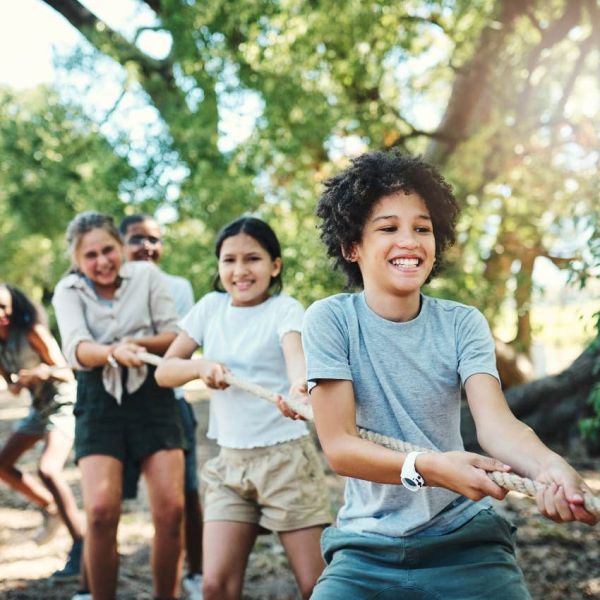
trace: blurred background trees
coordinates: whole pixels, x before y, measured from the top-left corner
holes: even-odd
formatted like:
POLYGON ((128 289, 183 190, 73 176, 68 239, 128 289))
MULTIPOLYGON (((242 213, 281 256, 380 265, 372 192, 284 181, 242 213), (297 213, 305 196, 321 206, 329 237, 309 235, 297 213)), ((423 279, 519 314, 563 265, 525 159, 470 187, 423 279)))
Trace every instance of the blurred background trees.
MULTIPOLYGON (((426 0, 405 2, 348 0, 215 0, 207 4, 188 0, 140 0, 132 22, 111 25, 78 0, 42 0, 82 34, 79 48, 59 60, 64 81, 54 90, 34 90, 28 95, 2 92, 0 107, 0 194, 2 277, 46 295, 65 265, 60 239, 68 218, 83 208, 97 208, 119 216, 144 209, 169 220, 165 269, 189 276, 199 294, 207 291, 215 268, 211 243, 220 225, 249 210, 273 223, 285 247, 286 289, 307 303, 341 289, 343 280, 332 274, 319 242, 313 212, 323 179, 340 169, 352 155, 374 148, 396 148, 423 155, 440 166, 454 186, 463 208, 458 245, 451 251, 448 270, 428 292, 479 306, 495 328, 504 322, 507 344, 498 346, 507 385, 527 379, 515 360, 532 351, 531 304, 535 291, 534 266, 544 259, 569 272, 571 280, 589 288, 598 272, 600 211, 598 173, 600 142, 600 7, 595 0, 426 0), (150 115, 143 140, 133 139, 122 120, 127 102, 138 102, 150 115), (115 102, 100 115, 90 100, 110 89, 115 102)), ((572 382, 582 399, 589 393, 585 383, 572 382)), ((576 415, 586 411, 578 399, 576 415)))

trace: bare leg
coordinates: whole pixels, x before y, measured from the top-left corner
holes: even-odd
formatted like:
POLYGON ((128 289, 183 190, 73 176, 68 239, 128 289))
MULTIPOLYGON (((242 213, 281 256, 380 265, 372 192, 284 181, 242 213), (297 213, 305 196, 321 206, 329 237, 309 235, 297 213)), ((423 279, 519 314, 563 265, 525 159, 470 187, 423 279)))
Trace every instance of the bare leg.
POLYGON ((94 600, 114 600, 116 592, 118 568, 117 542, 116 538, 121 506, 123 464, 116 458, 104 455, 89 455, 79 461, 82 478, 82 486, 84 505, 87 518, 87 530, 84 548, 84 559, 91 592, 94 600))
POLYGON ((146 458, 142 465, 142 471, 146 480, 155 532, 152 548, 152 565, 155 596, 161 598, 172 598, 177 596, 180 577, 184 502, 183 493, 183 451, 179 449, 159 450, 146 458))
POLYGON ((80 540, 83 535, 82 523, 73 493, 62 475, 62 470, 72 447, 73 440, 57 431, 51 431, 46 434, 46 444, 40 460, 39 469, 39 475, 53 496, 61 516, 74 542, 80 540))
POLYGON ((242 593, 243 583, 248 557, 253 546, 259 529, 256 524, 225 521, 209 521, 204 524, 203 549, 203 594, 204 600, 240 600, 242 593))
POLYGON ((323 528, 319 527, 310 527, 303 529, 280 533, 279 537, 285 550, 303 599, 308 600, 312 594, 313 589, 325 566, 320 549, 320 539, 323 528))
POLYGON ((202 573, 202 532, 203 528, 202 521, 202 515, 199 494, 197 490, 185 492, 185 544, 187 556, 188 572, 192 574, 202 573))
POLYGON ((14 432, 10 436, 4 446, 0 451, 0 479, 4 480, 8 485, 18 492, 25 496, 40 507, 44 508, 53 503, 53 497, 49 490, 36 478, 15 468, 14 465, 21 455, 34 446, 43 437, 40 435, 31 435, 18 432, 14 432))

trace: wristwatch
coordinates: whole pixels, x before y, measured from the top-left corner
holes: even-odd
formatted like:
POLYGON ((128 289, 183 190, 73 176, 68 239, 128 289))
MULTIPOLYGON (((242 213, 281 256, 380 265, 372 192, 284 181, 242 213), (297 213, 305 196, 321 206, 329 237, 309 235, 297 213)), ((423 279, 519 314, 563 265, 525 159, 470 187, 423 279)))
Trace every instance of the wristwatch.
POLYGON ((414 451, 408 453, 404 461, 401 471, 401 482, 404 487, 413 492, 415 492, 426 486, 423 476, 416 470, 415 463, 417 456, 424 453, 420 451, 414 451))
POLYGON ((118 362, 114 356, 111 351, 108 355, 107 358, 107 364, 114 368, 118 368, 119 367, 119 363, 118 362))

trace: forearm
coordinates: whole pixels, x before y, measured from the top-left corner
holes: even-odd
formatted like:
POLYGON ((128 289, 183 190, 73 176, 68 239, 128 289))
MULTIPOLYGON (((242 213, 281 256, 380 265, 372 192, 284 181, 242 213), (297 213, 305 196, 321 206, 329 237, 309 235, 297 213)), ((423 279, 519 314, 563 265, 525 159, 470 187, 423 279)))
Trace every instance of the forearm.
POLYGON ((478 441, 484 451, 488 454, 511 466, 516 473, 534 479, 548 467, 549 463, 561 458, 543 443, 531 428, 514 417, 511 412, 501 417, 497 417, 494 424, 490 424, 486 427, 480 426, 477 431, 478 441))
POLYGON ((285 359, 287 376, 290 384, 296 384, 306 381, 306 363, 302 347, 301 338, 299 332, 289 332, 284 337, 282 341, 282 347, 285 359))
POLYGON ((306 382, 306 374, 304 362, 303 360, 300 364, 291 364, 287 366, 287 374, 290 384, 296 384, 306 382))
POLYGON ((144 347, 148 352, 162 356, 167 350, 176 337, 178 335, 174 332, 161 332, 161 333, 149 336, 145 336, 137 338, 129 337, 125 337, 126 340, 144 347))
POLYGON ((520 475, 535 478, 552 462, 559 457, 544 445, 532 429, 520 421, 513 415, 495 378, 485 375, 475 375, 468 379, 465 386, 470 408, 475 422, 478 441, 481 446, 488 454, 509 465, 520 475))
POLYGON ((110 355, 115 345, 107 345, 96 342, 88 341, 82 341, 77 346, 75 353, 77 360, 83 367, 90 368, 94 368, 103 366, 107 364, 109 355, 110 355))
POLYGON ((319 383, 313 390, 311 396, 316 429, 325 455, 333 470, 340 475, 372 481, 377 483, 400 484, 400 471, 406 454, 391 450, 359 437, 356 426, 354 394, 351 381, 326 380, 319 383))
MULTIPOLYGON (((372 442, 360 438, 356 435, 344 434, 328 437, 319 433, 319 437, 326 457, 331 467, 338 475, 371 481, 376 483, 389 484, 400 484, 400 473, 406 454, 387 449, 372 442)), ((317 424, 317 433, 319 428, 317 424)))
POLYGON ((50 379, 60 382, 69 382, 74 380, 73 370, 68 366, 56 342, 50 349, 50 356, 51 362, 49 366, 52 368, 50 375, 50 379))
POLYGON ((161 364, 157 367, 155 374, 155 378, 159 386, 172 388, 181 386, 190 381, 200 378, 198 364, 201 359, 186 359, 175 357, 171 357, 163 360, 161 364))

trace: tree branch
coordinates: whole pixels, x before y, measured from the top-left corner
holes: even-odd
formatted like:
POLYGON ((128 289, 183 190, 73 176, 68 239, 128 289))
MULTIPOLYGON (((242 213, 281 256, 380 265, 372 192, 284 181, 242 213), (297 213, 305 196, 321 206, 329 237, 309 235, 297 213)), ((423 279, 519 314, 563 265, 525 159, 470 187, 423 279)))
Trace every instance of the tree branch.
POLYGON ((499 55, 505 44, 506 39, 511 32, 517 18, 527 13, 533 4, 533 0, 498 0, 499 22, 495 21, 484 29, 471 59, 458 70, 445 113, 437 129, 437 133, 428 146, 424 156, 430 161, 439 165, 444 164, 461 141, 466 138, 473 128, 477 108, 487 88, 499 55))
POLYGON ((437 140, 444 142, 450 142, 455 141, 444 136, 444 134, 437 131, 426 131, 411 127, 411 129, 408 133, 400 134, 402 133, 390 134, 386 137, 392 141, 385 142, 381 145, 386 149, 390 149, 399 146, 403 146, 406 141, 418 137, 424 137, 437 140))
MULTIPOLYGON (((150 57, 119 33, 113 30, 77 0, 42 0, 66 19, 100 52, 112 58, 122 65, 132 64, 137 66, 139 82, 147 93, 167 124, 181 127, 181 123, 187 120, 187 127, 193 127, 192 123, 201 123, 196 129, 205 133, 203 140, 196 140, 196 144, 187 143, 186 137, 178 143, 177 148, 184 160, 191 163, 198 160, 200 154, 210 156, 212 161, 220 156, 217 147, 217 135, 218 115, 215 88, 207 81, 203 87, 204 99, 201 110, 193 111, 188 107, 185 94, 177 84, 170 58, 159 60, 150 57)), ((146 2, 154 8, 161 8, 159 0, 154 0, 146 2)))
POLYGON ((146 55, 119 33, 110 28, 107 23, 103 21, 76 0, 41 0, 55 10, 74 26, 96 49, 122 64, 128 61, 136 61, 145 72, 159 71, 164 73, 170 69, 170 65, 164 61, 154 59, 146 55))
POLYGON ((595 0, 583 0, 587 11, 589 15, 591 23, 592 29, 592 35, 598 48, 600 49, 600 7, 595 0))
POLYGON ((567 102, 574 88, 576 80, 595 41, 594 32, 592 32, 579 46, 580 51, 576 61, 570 73, 568 78, 563 87, 563 92, 561 98, 556 107, 552 120, 558 120, 562 117, 567 102))
POLYGON ((528 57, 526 63, 526 69, 528 73, 527 79, 521 92, 516 98, 517 113, 522 114, 526 113, 533 87, 531 77, 535 69, 539 62, 542 52, 552 47, 562 41, 568 34, 580 21, 582 14, 582 0, 572 0, 565 3, 565 9, 560 18, 553 22, 550 26, 545 29, 541 29, 541 38, 538 44, 533 48, 528 57))

